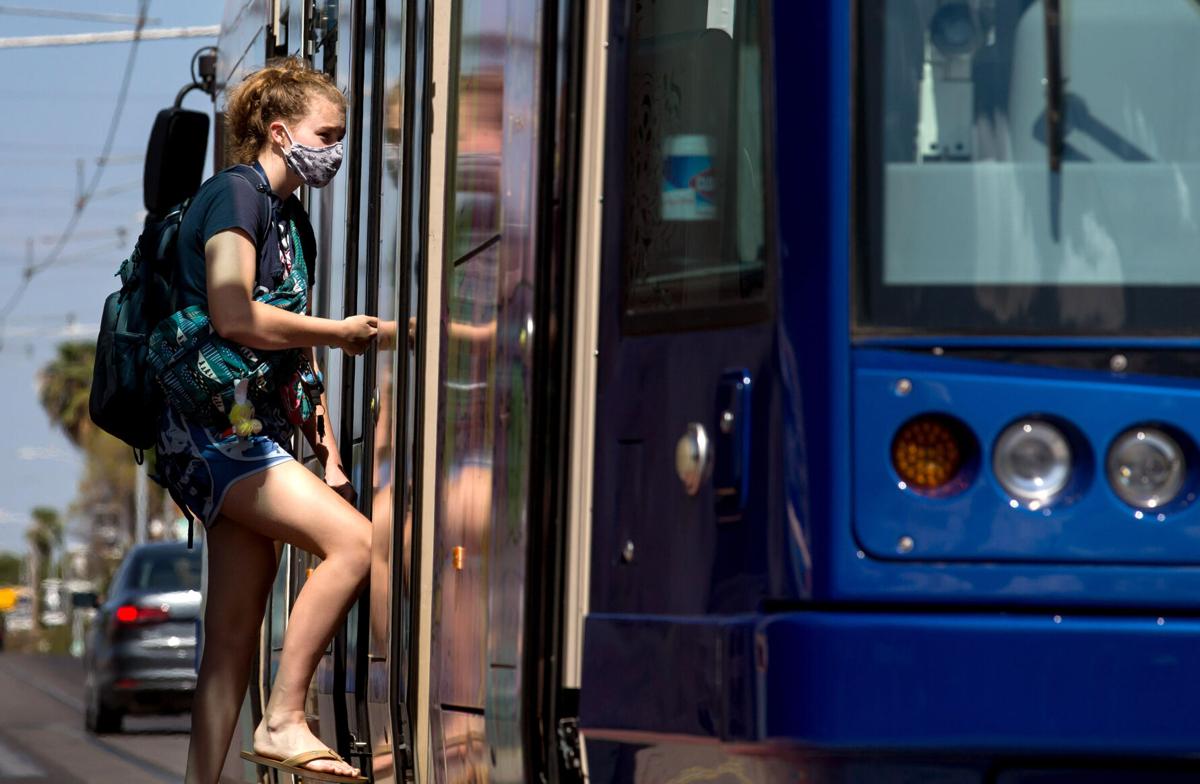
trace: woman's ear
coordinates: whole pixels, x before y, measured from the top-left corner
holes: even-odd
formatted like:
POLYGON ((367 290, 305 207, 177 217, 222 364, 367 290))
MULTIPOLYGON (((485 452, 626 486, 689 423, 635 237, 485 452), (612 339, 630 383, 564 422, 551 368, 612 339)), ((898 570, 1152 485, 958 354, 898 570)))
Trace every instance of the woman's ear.
POLYGON ((269 140, 282 149, 289 143, 284 128, 283 123, 278 120, 274 120, 267 127, 269 140))

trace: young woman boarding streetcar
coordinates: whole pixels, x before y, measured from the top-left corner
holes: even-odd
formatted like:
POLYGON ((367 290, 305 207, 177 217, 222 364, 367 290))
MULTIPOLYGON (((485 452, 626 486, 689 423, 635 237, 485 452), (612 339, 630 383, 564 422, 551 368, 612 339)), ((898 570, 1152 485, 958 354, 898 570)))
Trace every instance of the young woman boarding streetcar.
POLYGON ((278 565, 276 541, 291 543, 322 558, 293 605, 270 697, 253 737, 253 755, 326 774, 355 777, 360 772, 323 744, 306 725, 304 708, 307 690, 320 656, 369 575, 370 523, 351 504, 354 492, 340 462, 332 425, 323 423, 324 401, 312 347, 326 345, 357 355, 364 352, 380 327, 375 317, 358 315, 339 320, 312 317, 307 305, 315 258, 312 228, 294 192, 302 184, 318 188, 328 183, 341 165, 346 99, 327 78, 295 60, 284 60, 253 73, 231 91, 225 112, 234 165, 203 183, 180 224, 178 290, 180 309, 197 305, 221 340, 274 358, 291 376, 274 375, 247 394, 244 386, 227 424, 190 421, 169 405, 163 417, 156 453, 157 476, 205 525, 209 565, 204 611, 205 635, 194 701, 186 784, 217 784, 246 689, 267 599, 278 565), (323 481, 294 459, 288 443, 297 423, 325 469, 323 481))

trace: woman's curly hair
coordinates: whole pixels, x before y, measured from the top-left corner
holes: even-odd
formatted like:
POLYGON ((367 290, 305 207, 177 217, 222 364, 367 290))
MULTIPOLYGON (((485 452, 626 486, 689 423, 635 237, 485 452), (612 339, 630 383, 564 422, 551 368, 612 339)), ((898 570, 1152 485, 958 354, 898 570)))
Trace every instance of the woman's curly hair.
POLYGON ((314 96, 323 96, 345 112, 346 98, 326 74, 316 71, 297 58, 291 57, 271 61, 264 67, 250 74, 229 92, 225 112, 229 152, 232 162, 249 164, 255 160, 268 141, 268 125, 278 119, 293 123, 305 115, 314 96))

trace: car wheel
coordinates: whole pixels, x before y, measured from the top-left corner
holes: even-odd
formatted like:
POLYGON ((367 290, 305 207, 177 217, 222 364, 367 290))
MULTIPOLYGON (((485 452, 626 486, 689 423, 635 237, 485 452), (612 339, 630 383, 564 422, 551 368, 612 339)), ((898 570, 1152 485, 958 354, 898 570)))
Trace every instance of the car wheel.
POLYGON ((107 705, 98 689, 93 687, 88 690, 87 702, 85 708, 85 727, 90 732, 96 734, 119 733, 122 727, 123 713, 107 705))

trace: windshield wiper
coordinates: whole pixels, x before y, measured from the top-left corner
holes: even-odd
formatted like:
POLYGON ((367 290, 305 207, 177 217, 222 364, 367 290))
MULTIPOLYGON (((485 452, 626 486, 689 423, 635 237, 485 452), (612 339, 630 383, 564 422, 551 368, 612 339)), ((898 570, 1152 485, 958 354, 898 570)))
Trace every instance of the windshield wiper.
POLYGON ((1060 172, 1063 158, 1063 92, 1060 0, 1043 0, 1044 19, 1046 116, 1046 141, 1048 153, 1048 163, 1050 171, 1056 173, 1060 172))

